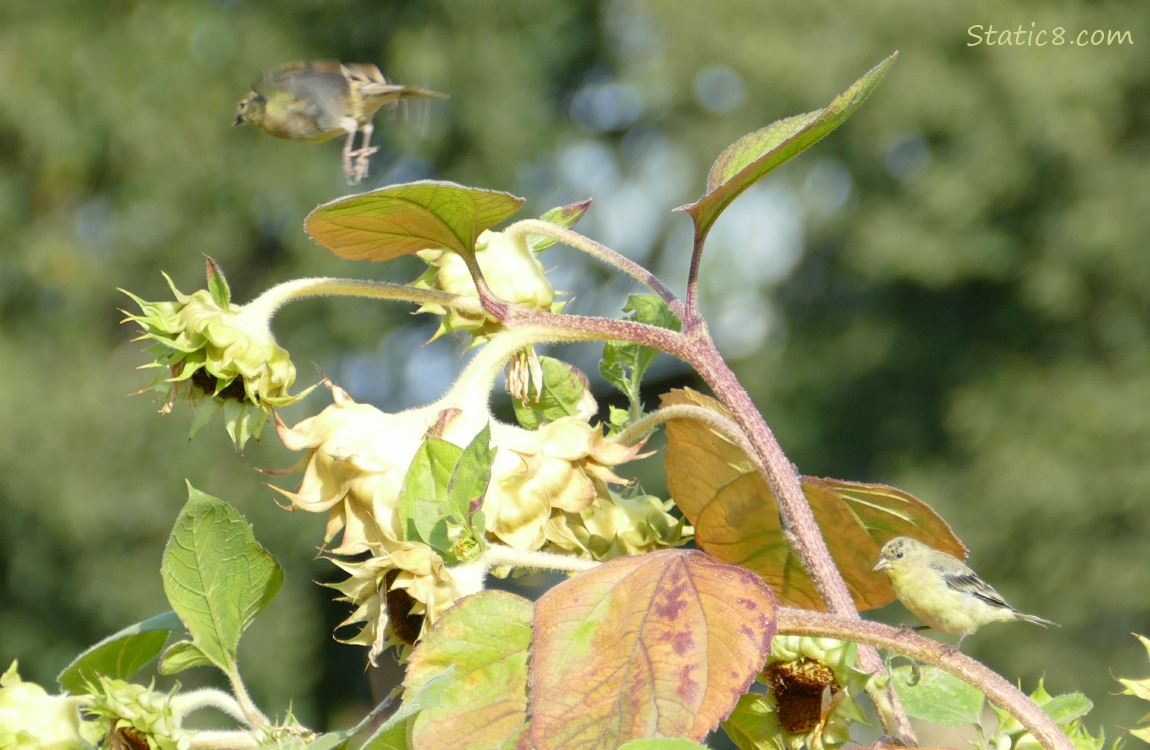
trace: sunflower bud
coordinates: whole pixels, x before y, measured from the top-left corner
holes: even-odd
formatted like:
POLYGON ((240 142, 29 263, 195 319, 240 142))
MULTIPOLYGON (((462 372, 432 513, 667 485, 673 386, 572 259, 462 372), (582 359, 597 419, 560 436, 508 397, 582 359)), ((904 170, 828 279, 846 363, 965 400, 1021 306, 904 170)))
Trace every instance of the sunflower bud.
POLYGON ((190 745, 192 736, 180 727, 180 720, 172 710, 172 695, 145 686, 100 676, 98 683, 91 686, 92 702, 86 711, 97 718, 95 722, 108 738, 117 737, 131 747, 139 746, 159 750, 186 750, 190 745))

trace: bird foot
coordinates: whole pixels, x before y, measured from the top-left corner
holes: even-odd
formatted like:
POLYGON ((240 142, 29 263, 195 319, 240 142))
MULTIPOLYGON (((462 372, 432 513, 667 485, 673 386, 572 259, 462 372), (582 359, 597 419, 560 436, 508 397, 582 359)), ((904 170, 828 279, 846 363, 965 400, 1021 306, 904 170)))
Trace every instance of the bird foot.
POLYGON ((344 168, 345 174, 350 184, 357 184, 367 177, 369 169, 369 165, 370 157, 380 149, 376 146, 368 146, 348 153, 345 161, 344 168), (352 162, 354 158, 354 168, 352 162))

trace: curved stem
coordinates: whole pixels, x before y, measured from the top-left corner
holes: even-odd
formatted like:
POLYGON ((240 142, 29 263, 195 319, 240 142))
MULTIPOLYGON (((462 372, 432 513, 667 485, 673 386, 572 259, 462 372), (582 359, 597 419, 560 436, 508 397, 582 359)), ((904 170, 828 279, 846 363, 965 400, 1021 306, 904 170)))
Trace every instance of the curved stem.
POLYGON ((262 742, 248 733, 236 731, 225 731, 201 730, 191 734, 189 745, 190 750, 254 750, 262 746, 262 742))
POLYGON ((270 288, 241 308, 244 314, 270 319, 280 307, 291 301, 314 296, 338 296, 393 300, 455 308, 467 315, 482 315, 482 307, 477 299, 434 290, 416 288, 408 285, 366 280, 315 277, 294 280, 282 283, 270 288))
POLYGON ((663 299, 681 320, 684 315, 684 305, 665 284, 647 269, 622 255, 616 251, 567 228, 537 219, 529 219, 514 223, 504 230, 506 234, 535 234, 545 236, 581 251, 602 262, 622 271, 647 287, 663 299))
POLYGON ((750 459, 754 460, 753 448, 743 432, 734 421, 716 410, 690 404, 677 404, 662 407, 635 422, 615 437, 619 442, 629 445, 635 443, 644 435, 660 425, 676 419, 691 419, 701 422, 717 432, 731 442, 739 446, 750 459))
POLYGON ((248 692, 235 666, 225 672, 232 687, 232 691, 239 706, 250 727, 254 730, 261 730, 267 727, 269 721, 255 703, 248 692))
POLYGON ((849 617, 842 617, 806 610, 783 607, 778 610, 778 632, 782 634, 815 637, 828 637, 881 647, 911 657, 917 661, 934 665, 978 689, 993 702, 1013 715, 1048 750, 1073 750, 1073 744, 1049 716, 1028 697, 1004 678, 980 663, 938 642, 922 637, 911 631, 849 617))
POLYGON ((490 398, 493 382, 507 362, 519 352, 528 347, 543 343, 584 340, 576 336, 567 335, 549 326, 526 326, 521 328, 505 329, 491 336, 488 342, 468 362, 451 388, 437 401, 420 409, 464 403, 487 403, 490 398))
POLYGON ((173 714, 180 719, 193 712, 205 708, 213 708, 227 715, 236 720, 250 725, 238 701, 230 694, 225 691, 213 688, 205 688, 191 691, 174 695, 171 700, 173 714))

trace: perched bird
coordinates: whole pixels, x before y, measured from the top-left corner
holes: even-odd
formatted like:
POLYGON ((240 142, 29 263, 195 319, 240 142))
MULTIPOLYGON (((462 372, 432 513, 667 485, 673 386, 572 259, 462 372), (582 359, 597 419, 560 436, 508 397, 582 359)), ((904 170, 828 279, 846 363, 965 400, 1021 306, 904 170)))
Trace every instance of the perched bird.
POLYGON ((897 537, 886 543, 874 570, 884 570, 890 578, 898 598, 912 612, 930 627, 945 633, 962 635, 953 648, 958 649, 965 637, 983 625, 993 622, 1021 620, 1045 627, 1056 623, 1031 615, 1020 613, 1007 603, 1000 594, 959 560, 908 537, 897 537))
POLYGON ((347 137, 343 152, 343 165, 345 176, 350 184, 358 183, 366 176, 369 157, 379 149, 369 146, 374 127, 373 118, 383 106, 393 106, 400 100, 419 98, 447 99, 447 95, 426 89, 389 83, 377 66, 370 64, 341 64, 337 60, 287 64, 265 73, 239 102, 234 125, 251 124, 278 138, 307 142, 327 141, 343 135, 347 137), (363 131, 362 146, 353 152, 355 134, 363 131))

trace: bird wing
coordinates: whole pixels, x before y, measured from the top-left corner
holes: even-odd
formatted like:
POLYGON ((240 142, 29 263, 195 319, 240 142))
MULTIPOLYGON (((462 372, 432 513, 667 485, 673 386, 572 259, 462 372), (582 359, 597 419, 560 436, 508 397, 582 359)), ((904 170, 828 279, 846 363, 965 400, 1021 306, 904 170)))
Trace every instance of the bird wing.
POLYGON ((974 596, 989 605, 1006 609, 1013 611, 1013 609, 997 591, 965 566, 960 564, 955 569, 948 566, 942 566, 931 563, 931 567, 939 573, 948 587, 958 592, 974 596))
POLYGON ((316 61, 304 63, 293 63, 282 66, 265 74, 252 88, 270 100, 278 94, 288 94, 284 107, 292 113, 314 120, 320 128, 326 131, 342 131, 341 119, 346 113, 349 84, 342 72, 340 64, 334 61, 316 61))

